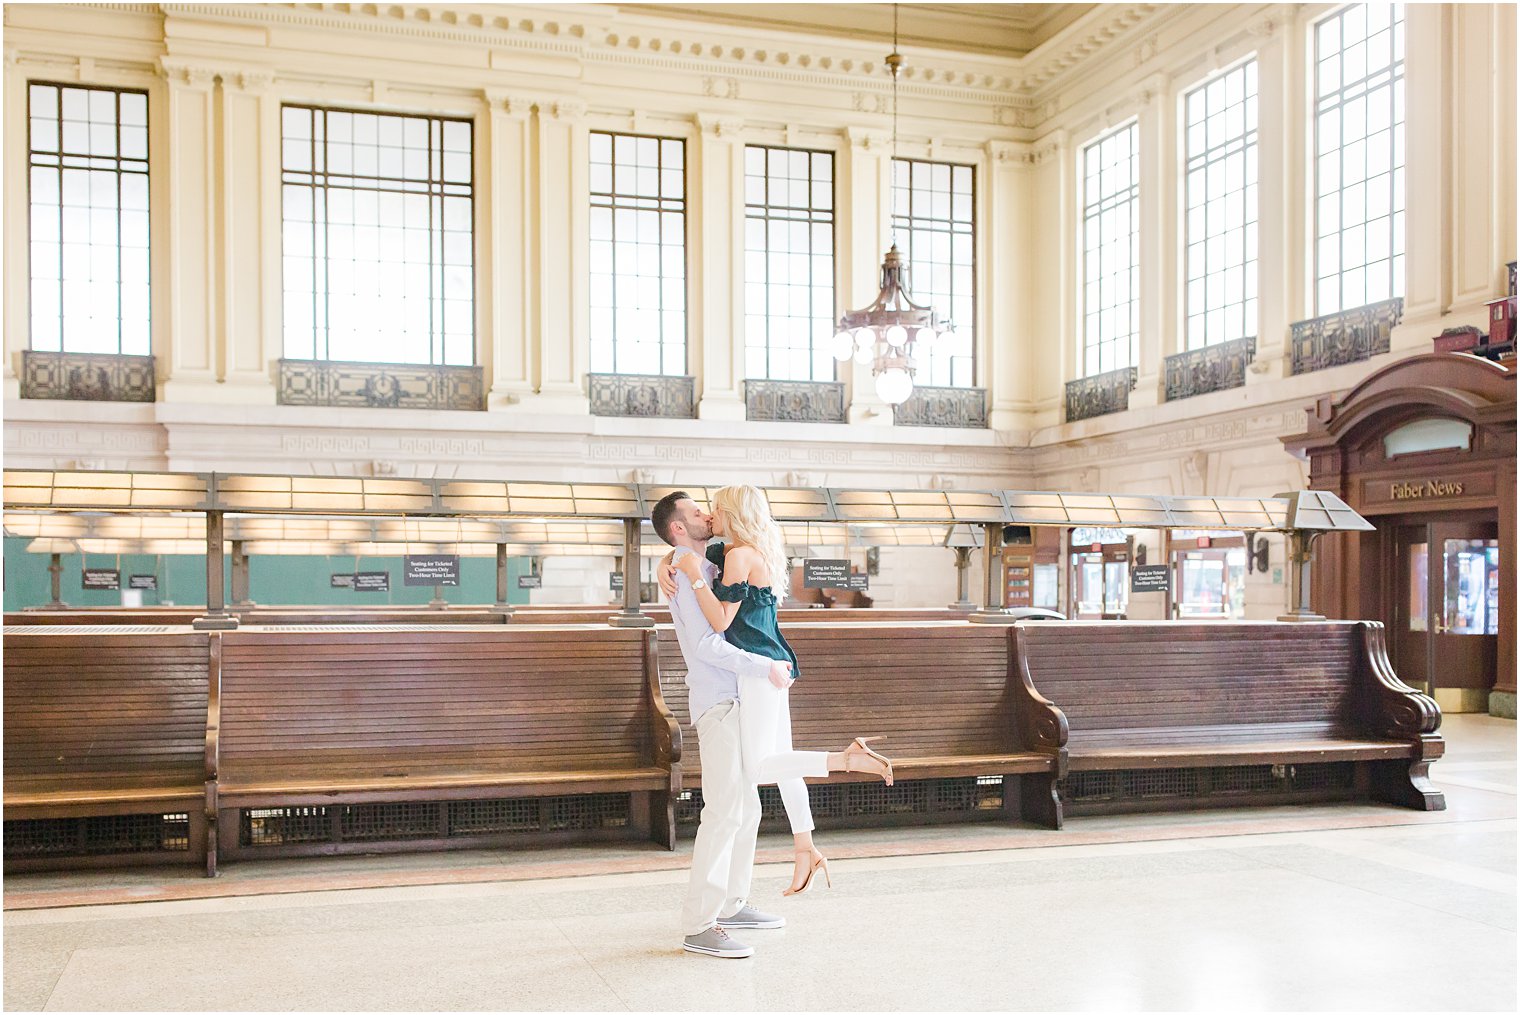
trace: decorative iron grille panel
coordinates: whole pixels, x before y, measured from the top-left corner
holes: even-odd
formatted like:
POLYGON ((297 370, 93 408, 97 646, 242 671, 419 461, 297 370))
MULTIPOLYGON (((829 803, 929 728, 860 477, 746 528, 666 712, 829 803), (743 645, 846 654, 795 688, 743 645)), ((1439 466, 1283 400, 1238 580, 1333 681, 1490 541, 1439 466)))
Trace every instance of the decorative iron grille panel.
POLYGON ((189 819, 186 813, 100 816, 77 818, 9 820, 4 822, 4 854, 6 858, 98 855, 189 851, 189 819))
POLYGON ((787 421, 845 423, 844 384, 839 382, 782 381, 749 379, 744 382, 747 418, 752 421, 787 421))
POLYGON ((669 376, 590 373, 588 379, 591 414, 603 416, 695 418, 694 378, 690 376, 669 376))
POLYGON ((503 800, 463 801, 454 803, 449 810, 449 835, 475 835, 537 831, 540 823, 540 802, 536 799, 507 799, 503 800))
POLYGON ((268 809, 245 809, 240 816, 240 843, 245 846, 271 846, 295 843, 328 841, 332 836, 332 817, 327 807, 291 807, 268 809))
POLYGON ((1200 348, 1170 356, 1165 358, 1165 400, 1171 401, 1244 386, 1247 366, 1254 360, 1257 339, 1253 336, 1200 348))
POLYGON ((1134 366, 1069 381, 1066 385, 1066 422, 1072 422, 1128 410, 1128 394, 1137 386, 1138 370, 1134 366))
POLYGON ((986 393, 984 389, 961 387, 931 387, 917 386, 909 400, 894 407, 894 424, 904 426, 920 426, 986 428, 988 424, 986 393))
POLYGON ((1265 794, 1279 796, 1297 793, 1348 792, 1354 789, 1354 764, 1346 761, 1292 765, 1221 766, 1212 768, 1077 772, 1070 773, 1060 786, 1061 797, 1074 804, 1101 803, 1157 799, 1178 799, 1208 797, 1245 797, 1265 794))
POLYGON ((483 368, 467 367, 281 359, 279 363, 278 404, 376 408, 484 410, 483 368))
POLYGON ((379 803, 347 806, 340 809, 340 833, 344 841, 396 840, 437 837, 442 833, 441 805, 434 803, 379 803))
POLYGON ((1292 361, 1291 372, 1296 375, 1365 360, 1391 350, 1391 329, 1402 319, 1403 299, 1397 298, 1294 323, 1291 327, 1292 361))
POLYGON ((95 353, 50 352, 27 350, 23 352, 23 368, 20 394, 21 398, 134 402, 153 402, 156 398, 154 357, 95 353))
MULTIPOLYGON (((852 821, 923 815, 951 816, 1001 813, 1003 806, 1003 777, 993 776, 950 779, 906 780, 889 787, 880 783, 844 783, 809 785, 810 807, 815 818, 839 825, 849 825, 852 821)), ((778 790, 772 786, 761 786, 762 825, 777 826, 786 823, 785 809, 778 790)), ((676 803, 677 826, 694 826, 699 823, 702 801, 700 788, 682 792, 676 803)))
POLYGON ((580 830, 584 831, 628 827, 630 815, 630 797, 626 794, 595 794, 547 798, 547 831, 580 830))

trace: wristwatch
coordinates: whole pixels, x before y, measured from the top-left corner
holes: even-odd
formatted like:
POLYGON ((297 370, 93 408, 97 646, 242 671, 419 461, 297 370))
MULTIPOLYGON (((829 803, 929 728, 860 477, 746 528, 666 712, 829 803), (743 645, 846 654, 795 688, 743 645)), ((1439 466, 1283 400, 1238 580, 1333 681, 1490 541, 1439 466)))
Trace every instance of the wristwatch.
POLYGON ((707 588, 708 584, 704 578, 699 578, 691 583, 692 590, 701 590, 707 588))

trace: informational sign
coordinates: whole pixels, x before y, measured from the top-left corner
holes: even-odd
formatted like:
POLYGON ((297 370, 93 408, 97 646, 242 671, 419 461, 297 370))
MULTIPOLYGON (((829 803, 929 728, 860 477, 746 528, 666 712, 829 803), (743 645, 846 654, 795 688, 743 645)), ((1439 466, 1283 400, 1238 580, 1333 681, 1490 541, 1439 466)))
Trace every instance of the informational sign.
POLYGON ((404 585, 409 586, 458 586, 460 577, 460 559, 458 555, 406 555, 404 559, 404 585))
POLYGON ((351 573, 333 573, 330 577, 330 588, 353 588, 354 582, 354 575, 351 573))
POLYGON ((1170 567, 1164 564, 1135 566, 1131 570, 1131 593, 1158 592, 1165 592, 1169 589, 1170 579, 1170 567))
POLYGON ((358 592, 372 591, 377 592, 388 592, 390 588, 390 575, 388 571, 372 571, 370 572, 356 572, 353 576, 352 588, 358 592))
POLYGON ((1210 548, 1212 545, 1212 539, 1208 536, 1199 536, 1197 539, 1197 546, 1200 548, 1210 548))
POLYGON ((128 589, 158 591, 158 580, 156 575, 148 574, 135 574, 129 576, 129 580, 128 589))
POLYGON ((542 588, 542 575, 519 575, 517 579, 517 587, 520 589, 538 589, 542 588))
POLYGON ((850 562, 846 559, 806 559, 803 564, 804 588, 848 588, 850 577, 850 562))
POLYGON ((619 592, 624 590, 624 576, 622 572, 609 572, 609 587, 611 591, 619 592))
POLYGON ((88 590, 120 590, 120 571, 113 569, 102 569, 84 568, 82 574, 82 588, 88 590))
POLYGON ((848 576, 847 583, 844 587, 850 590, 865 591, 869 588, 869 576, 866 574, 852 574, 848 576))

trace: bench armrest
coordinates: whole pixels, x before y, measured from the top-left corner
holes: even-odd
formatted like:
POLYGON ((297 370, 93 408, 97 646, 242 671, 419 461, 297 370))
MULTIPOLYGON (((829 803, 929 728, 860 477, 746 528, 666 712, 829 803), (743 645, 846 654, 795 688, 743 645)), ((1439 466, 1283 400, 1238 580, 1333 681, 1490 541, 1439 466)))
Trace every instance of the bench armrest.
POLYGON ((1405 740, 1419 740, 1423 735, 1434 734, 1440 726, 1441 713, 1433 699, 1402 682, 1395 672, 1387 653, 1385 628, 1381 622, 1360 621, 1365 667, 1365 712, 1359 718, 1368 723, 1373 731, 1391 738, 1405 740))
POLYGON ((1013 699, 1015 721, 1022 746, 1042 753, 1059 754, 1066 745, 1069 734, 1068 721, 1063 711, 1034 688, 1027 662, 1026 634, 1022 625, 1013 625, 1009 632, 1009 684, 1013 699))
POLYGON ((646 687, 650 697, 652 736, 656 763, 675 769, 682 758, 682 732, 678 722, 664 701, 659 678, 659 662, 657 637, 654 629, 649 629, 644 635, 644 654, 646 687))

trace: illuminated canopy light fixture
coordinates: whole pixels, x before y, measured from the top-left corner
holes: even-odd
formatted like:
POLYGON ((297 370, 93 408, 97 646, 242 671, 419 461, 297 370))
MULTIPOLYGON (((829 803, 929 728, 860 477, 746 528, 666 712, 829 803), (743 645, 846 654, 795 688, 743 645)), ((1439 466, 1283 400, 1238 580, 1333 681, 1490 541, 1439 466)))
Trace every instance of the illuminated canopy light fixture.
MULTIPOLYGON (((833 355, 841 362, 853 359, 862 365, 871 363, 877 394, 883 401, 897 406, 912 396, 917 350, 937 342, 954 343, 953 324, 940 318, 933 308, 914 303, 909 294, 909 266, 896 247, 895 236, 881 266, 880 289, 874 303, 862 309, 846 312, 839 321, 839 329, 833 340, 833 355)), ((897 156, 898 77, 904 60, 897 50, 898 35, 897 4, 893 4, 893 51, 885 60, 892 77, 892 155, 894 170, 897 156)))

